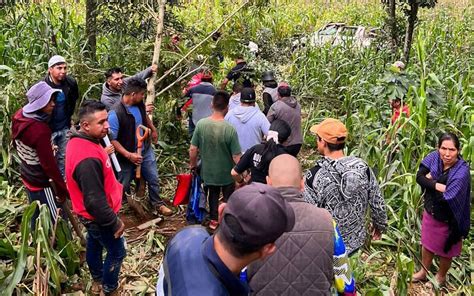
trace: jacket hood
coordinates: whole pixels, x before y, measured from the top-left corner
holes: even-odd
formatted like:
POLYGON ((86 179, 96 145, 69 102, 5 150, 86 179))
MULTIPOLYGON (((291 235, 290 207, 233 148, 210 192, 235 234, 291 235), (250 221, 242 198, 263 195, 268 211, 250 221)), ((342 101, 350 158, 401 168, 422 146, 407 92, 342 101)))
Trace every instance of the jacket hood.
POLYGON ((105 82, 102 87, 102 95, 108 97, 112 97, 121 96, 121 93, 119 92, 115 92, 111 90, 108 86, 106 82, 105 82))
POLYGON ((277 188, 283 198, 287 200, 287 202, 304 202, 304 200, 302 196, 302 191, 298 188, 287 186, 289 187, 279 187, 277 188))
POLYGON ((237 119, 238 119, 243 123, 245 123, 249 121, 252 117, 260 112, 260 109, 256 106, 236 106, 232 111, 237 119))
POLYGON ((296 107, 298 102, 297 101, 295 97, 291 96, 292 97, 282 97, 280 100, 289 106, 289 107, 294 108, 296 107))
POLYGON ((23 109, 20 109, 14 114, 12 122, 12 138, 15 139, 19 137, 23 131, 31 125, 39 121, 37 119, 25 117, 23 114, 23 109))

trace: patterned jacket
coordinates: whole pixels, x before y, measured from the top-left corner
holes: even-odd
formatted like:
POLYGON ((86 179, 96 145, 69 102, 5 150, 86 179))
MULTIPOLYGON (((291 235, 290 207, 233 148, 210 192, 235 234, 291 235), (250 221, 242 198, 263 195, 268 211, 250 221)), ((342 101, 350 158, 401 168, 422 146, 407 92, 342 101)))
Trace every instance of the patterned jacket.
POLYGON ((385 203, 375 176, 369 166, 361 159, 354 156, 349 156, 335 160, 324 157, 317 161, 316 166, 306 172, 305 179, 305 184, 304 199, 310 203, 322 208, 326 209, 331 213, 337 224, 347 248, 347 252, 350 254, 359 249, 364 243, 366 238, 365 219, 368 206, 370 206, 372 222, 375 228, 383 232, 387 225, 387 216, 385 207, 385 203))

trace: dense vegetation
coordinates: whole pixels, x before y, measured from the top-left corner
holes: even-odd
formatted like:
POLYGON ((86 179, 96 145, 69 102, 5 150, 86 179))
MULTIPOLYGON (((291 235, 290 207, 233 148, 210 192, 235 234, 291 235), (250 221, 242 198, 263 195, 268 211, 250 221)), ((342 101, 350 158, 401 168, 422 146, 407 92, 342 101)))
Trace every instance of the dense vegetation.
MULTIPOLYGON (((309 167, 317 156, 314 150, 314 138, 307 133, 309 126, 327 116, 338 117, 345 122, 351 134, 347 153, 360 156, 376 170, 388 206, 389 228, 381 241, 367 244, 366 252, 352 259, 359 291, 364 295, 383 295, 392 289, 398 295, 408 294, 410 277, 420 260, 420 222, 422 210, 422 196, 414 177, 422 157, 435 148, 437 135, 444 131, 453 131, 460 136, 462 143, 462 156, 472 164, 474 160, 473 105, 474 18, 473 7, 468 1, 440 1, 434 9, 421 11, 412 49, 412 56, 406 71, 406 88, 394 85, 393 78, 398 75, 390 70, 389 65, 400 57, 401 50, 393 52, 388 48, 385 33, 369 49, 359 50, 349 44, 333 47, 327 45, 322 47, 293 49, 291 44, 297 37, 311 32, 330 21, 340 21, 350 24, 385 28, 386 13, 379 1, 296 1, 254 1, 235 14, 219 31, 221 35, 218 40, 211 39, 193 53, 158 85, 158 91, 186 74, 191 64, 205 62, 215 72, 215 81, 219 82, 237 55, 244 54, 258 73, 273 68, 280 78, 288 81, 304 106, 305 147, 300 159, 305 167, 309 167), (389 95, 402 92, 411 109, 410 118, 400 118, 400 128, 390 126, 389 95), (260 46, 260 53, 256 58, 245 48, 249 40, 260 46), (220 64, 216 53, 221 53, 225 58, 220 64), (387 143, 387 134, 393 140, 387 143)), ((28 206, 18 175, 17 159, 10 144, 11 115, 24 103, 27 88, 45 75, 49 57, 54 54, 64 55, 69 63, 69 72, 78 80, 83 98, 98 98, 105 68, 121 65, 129 75, 149 65, 153 51, 155 24, 149 10, 158 10, 145 4, 128 5, 110 3, 98 4, 97 31, 97 49, 95 57, 88 56, 85 29, 85 2, 64 0, 37 4, 13 4, 0 9, 0 127, 1 147, 0 174, 0 288, 8 293, 32 293, 34 281, 49 284, 53 294, 81 278, 73 275, 79 270, 78 243, 67 238, 58 226, 56 248, 51 248, 50 237, 54 227, 46 218, 47 211, 43 206, 40 221, 31 235, 28 221, 36 205, 28 206)), ((190 0, 179 6, 168 6, 165 21, 165 33, 159 71, 162 75, 219 25, 240 4, 224 0, 206 1, 190 0), (180 34, 181 42, 174 48, 169 41, 171 34, 180 34)), ((187 131, 173 114, 180 95, 180 82, 157 97, 155 116, 160 129, 160 142, 157 152, 160 173, 166 197, 172 195, 174 174, 186 170, 187 131)), ((163 248, 163 237, 150 231, 142 242, 131 245, 122 275, 139 291, 145 291, 154 286, 160 252, 163 248)), ((464 242, 463 251, 450 271, 449 288, 452 293, 470 293, 471 234, 464 242)), ((398 17, 400 35, 404 29, 403 17, 398 17)), ((84 279, 88 273, 81 271, 84 279)))

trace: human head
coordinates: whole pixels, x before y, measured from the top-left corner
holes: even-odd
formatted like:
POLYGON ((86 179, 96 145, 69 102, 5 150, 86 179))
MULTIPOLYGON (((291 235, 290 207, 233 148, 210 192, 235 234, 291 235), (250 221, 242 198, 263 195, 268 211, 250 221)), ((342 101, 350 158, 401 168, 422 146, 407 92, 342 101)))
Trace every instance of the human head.
POLYGON ((271 254, 275 249, 275 241, 285 232, 291 231, 295 222, 295 215, 292 208, 276 189, 265 184, 257 183, 252 183, 234 192, 230 197, 228 202, 219 208, 220 220, 220 226, 217 233, 217 237, 222 243, 227 251, 233 256, 237 258, 243 258, 254 255, 255 259, 264 257, 271 254))
POLYGON ((271 123, 268 134, 267 139, 268 140, 274 134, 271 132, 276 132, 278 137, 278 142, 279 144, 283 144, 288 139, 291 134, 291 128, 289 124, 285 121, 284 120, 276 119, 271 123))
POLYGON ((392 108, 393 109, 397 109, 401 107, 401 99, 399 98, 395 98, 390 100, 390 104, 392 108))
POLYGON ((120 92, 122 90, 123 82, 123 78, 122 69, 118 67, 115 67, 108 69, 105 73, 106 82, 110 89, 116 92, 120 92))
POLYGON ((447 132, 443 134, 439 137, 438 144, 438 149, 439 153, 444 165, 451 166, 457 161, 460 149, 460 142, 458 138, 455 134, 447 132))
POLYGON ((236 83, 238 82, 234 83, 232 89, 234 94, 240 93, 242 91, 243 87, 244 86, 240 83, 236 83))
POLYGON ((57 55, 53 55, 48 62, 48 72, 53 81, 53 82, 58 83, 64 80, 67 74, 67 65, 66 61, 64 57, 57 55))
POLYGON ((201 81, 204 82, 212 83, 213 79, 212 71, 211 73, 209 70, 205 70, 204 69, 203 74, 201 78, 201 81))
POLYGON ((324 155, 324 149, 327 148, 330 152, 342 150, 344 148, 346 139, 348 134, 345 125, 340 121, 336 119, 331 118, 327 118, 317 125, 313 125, 310 130, 313 134, 317 135, 317 146, 320 153, 324 155))
POLYGON ((289 83, 284 82, 280 82, 279 86, 278 84, 278 89, 277 89, 279 97, 290 97, 291 95, 291 87, 287 84, 289 83))
POLYGON ((126 99, 129 100, 128 103, 135 104, 142 102, 147 88, 147 85, 145 81, 141 78, 130 78, 127 83, 123 89, 123 94, 126 99))
POLYGON ((49 115, 52 114, 55 104, 56 93, 62 92, 58 89, 55 89, 48 85, 45 81, 41 81, 32 86, 28 91, 26 95, 29 102, 23 108, 24 113, 33 113, 39 111, 41 111, 49 115))
POLYGON ((80 130, 90 137, 97 139, 102 139, 106 134, 107 136, 109 126, 106 108, 104 104, 99 101, 91 100, 86 100, 80 107, 78 117, 79 115, 80 130))
POLYGON ((229 98, 230 98, 229 94, 225 91, 217 91, 214 96, 212 100, 212 107, 215 112, 226 113, 228 108, 229 98))
POLYGON ((268 175, 266 178, 268 186, 269 185, 277 188, 282 187, 291 187, 303 190, 304 186, 304 182, 302 176, 302 171, 301 166, 297 159, 293 156, 289 154, 281 154, 273 159, 270 164, 269 169, 268 175))
POLYGON ((262 78, 262 82, 275 81, 275 79, 273 71, 265 71, 264 73, 263 71, 262 78))
POLYGON ((398 69, 398 71, 403 71, 405 68, 405 64, 401 61, 397 61, 395 62, 394 62, 392 66, 398 69))
POLYGON ((256 96, 255 91, 253 88, 249 87, 244 87, 241 91, 241 95, 240 99, 241 103, 248 104, 254 104, 256 99, 256 96))
POLYGON ((246 61, 244 60, 243 56, 239 56, 235 59, 235 63, 238 64, 246 61))

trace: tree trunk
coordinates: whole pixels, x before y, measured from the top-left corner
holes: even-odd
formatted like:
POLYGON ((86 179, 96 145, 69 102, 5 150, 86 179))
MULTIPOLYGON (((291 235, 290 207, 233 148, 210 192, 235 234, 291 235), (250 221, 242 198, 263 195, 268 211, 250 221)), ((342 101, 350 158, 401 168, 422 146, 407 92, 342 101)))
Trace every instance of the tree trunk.
POLYGON ((405 62, 405 64, 408 64, 409 60, 410 51, 412 43, 414 30, 416 25, 417 19, 417 15, 419 6, 417 1, 415 0, 410 0, 410 9, 408 19, 408 24, 405 36, 405 39, 403 55, 403 59, 405 62))
MULTIPOLYGON (((159 5, 159 13, 157 22, 157 26, 152 63, 153 64, 159 65, 160 52, 162 40, 163 31, 164 23, 164 14, 165 10, 166 0, 160 0, 159 5)), ((155 99, 155 89, 156 71, 151 77, 148 82, 147 89, 147 93, 146 104, 153 104, 155 99)))
POLYGON ((389 22, 389 23, 391 38, 392 53, 396 54, 396 51, 398 47, 397 25, 396 22, 396 0, 389 0, 388 6, 389 22))
POLYGON ((96 21, 97 11, 97 0, 86 0, 86 23, 87 49, 86 56, 90 59, 94 61, 96 60, 96 45, 97 25, 96 21))

